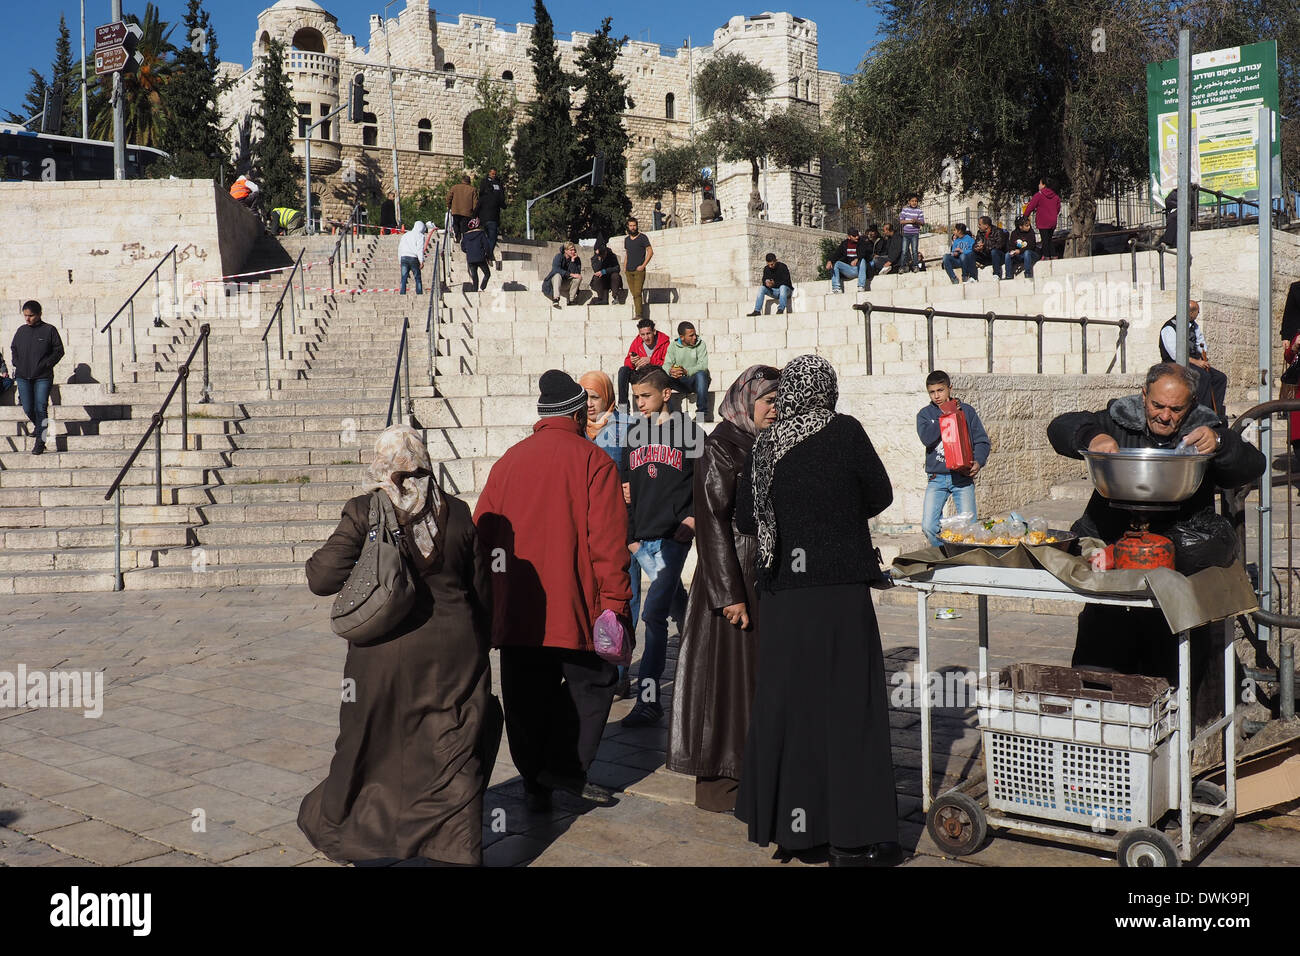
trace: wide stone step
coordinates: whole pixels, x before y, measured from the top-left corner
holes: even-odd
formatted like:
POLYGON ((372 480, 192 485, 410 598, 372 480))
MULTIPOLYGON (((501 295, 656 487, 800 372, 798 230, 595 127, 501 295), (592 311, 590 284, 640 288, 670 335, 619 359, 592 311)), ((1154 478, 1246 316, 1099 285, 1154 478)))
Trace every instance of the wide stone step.
MULTIPOLYGON (((274 563, 211 568, 201 574, 196 574, 188 568, 147 568, 134 570, 124 575, 124 587, 128 590, 174 589, 200 587, 207 589, 236 586, 248 587, 257 586, 300 585, 306 587, 305 569, 298 563, 274 563)), ((328 621, 321 626, 328 628, 328 621)))
MULTIPOLYGON (((63 528, 15 529, 0 530, 4 551, 27 551, 78 548, 104 548, 113 546, 115 531, 111 526, 63 528)), ((186 546, 189 536, 186 527, 167 525, 137 525, 122 527, 122 544, 124 548, 146 549, 186 546)))
POLYGON ((122 548, 118 559, 114 547, 61 548, 52 551, 42 550, 0 550, 0 574, 17 573, 23 576, 34 573, 57 571, 66 572, 113 571, 116 560, 120 560, 122 569, 154 566, 162 552, 151 549, 122 548))
POLYGON ((293 564, 303 565, 319 547, 321 542, 285 543, 256 543, 219 545, 205 544, 157 553, 157 566, 161 568, 188 568, 195 577, 194 586, 203 586, 203 579, 214 570, 235 568, 246 565, 293 564))
MULTIPOLYGON (((0 472, 0 488, 49 488, 54 487, 97 488, 104 492, 117 477, 121 464, 110 467, 85 467, 74 470, 65 470, 52 466, 45 468, 10 468, 0 472)), ((164 486, 204 484, 216 468, 172 466, 163 465, 162 480, 164 486)), ((146 456, 142 455, 122 481, 124 485, 152 485, 156 479, 151 461, 145 466, 146 456)), ((27 460, 41 460, 27 455, 27 460)))
POLYGON ((50 570, 46 571, 35 571, 10 577, 0 575, 0 594, 34 594, 112 591, 115 583, 115 576, 111 570, 107 571, 50 570))
POLYGON ((340 499, 331 517, 306 520, 290 520, 260 525, 251 525, 242 521, 234 522, 214 522, 195 529, 195 537, 200 546, 213 546, 217 547, 250 544, 267 544, 311 542, 324 542, 339 524, 344 499, 340 499))
MULTIPOLYGON (((23 529, 113 526, 115 507, 111 501, 103 501, 101 491, 98 505, 27 508, 0 508, 0 529, 23 529)), ((122 525, 187 525, 200 523, 201 519, 197 507, 192 505, 133 505, 124 503, 122 510, 122 525)))

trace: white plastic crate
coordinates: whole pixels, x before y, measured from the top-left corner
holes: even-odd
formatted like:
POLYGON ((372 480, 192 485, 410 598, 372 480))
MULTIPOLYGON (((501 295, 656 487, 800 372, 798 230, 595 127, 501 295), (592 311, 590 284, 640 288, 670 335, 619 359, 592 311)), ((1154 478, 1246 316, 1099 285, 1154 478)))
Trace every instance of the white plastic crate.
POLYGON ((1072 692, 1014 689, 1027 675, 1069 676, 1096 675, 1040 665, 1018 665, 1003 672, 998 686, 977 689, 990 809, 1114 830, 1124 830, 1151 825, 1176 803, 1177 759, 1171 736, 1176 724, 1174 693, 1163 681, 1147 703, 1102 698, 1114 696, 1112 692, 1082 688, 1072 692))

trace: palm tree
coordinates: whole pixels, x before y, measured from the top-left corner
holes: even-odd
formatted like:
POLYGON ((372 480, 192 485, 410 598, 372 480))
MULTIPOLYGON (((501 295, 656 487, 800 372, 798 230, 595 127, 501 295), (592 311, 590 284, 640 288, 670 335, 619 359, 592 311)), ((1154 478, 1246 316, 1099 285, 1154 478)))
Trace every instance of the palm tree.
MULTIPOLYGON (((144 19, 129 14, 123 19, 140 24, 142 35, 137 44, 137 53, 142 62, 134 73, 124 74, 122 86, 124 101, 125 137, 129 144, 157 147, 161 139, 162 112, 161 93, 171 74, 176 49, 169 41, 174 25, 160 19, 159 12, 153 3, 147 3, 144 19)), ((113 136, 112 79, 110 74, 88 80, 90 127, 90 138, 110 141, 113 136)))

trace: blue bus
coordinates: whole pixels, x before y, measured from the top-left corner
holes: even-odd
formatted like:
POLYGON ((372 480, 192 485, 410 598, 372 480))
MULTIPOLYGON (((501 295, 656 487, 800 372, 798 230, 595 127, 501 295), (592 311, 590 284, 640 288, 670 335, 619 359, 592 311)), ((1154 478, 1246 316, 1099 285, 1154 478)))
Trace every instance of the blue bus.
MULTIPOLYGON (((113 144, 109 142, 33 132, 16 124, 0 123, 0 181, 49 181, 110 180, 114 178, 113 144)), ((126 149, 125 173, 128 179, 143 178, 151 165, 169 154, 153 148, 127 144, 126 149)))

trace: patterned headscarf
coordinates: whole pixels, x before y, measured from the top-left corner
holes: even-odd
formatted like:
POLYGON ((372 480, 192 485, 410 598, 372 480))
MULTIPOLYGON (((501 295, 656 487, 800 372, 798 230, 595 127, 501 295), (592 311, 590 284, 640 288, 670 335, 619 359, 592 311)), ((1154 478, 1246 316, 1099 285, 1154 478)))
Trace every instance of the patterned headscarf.
POLYGON ((586 427, 588 437, 593 440, 606 426, 612 418, 614 411, 614 387, 612 381, 608 375, 602 371, 594 370, 583 374, 579 379, 579 384, 585 389, 595 390, 600 396, 605 406, 605 412, 594 419, 589 418, 586 427))
POLYGON ((729 388, 719 407, 719 411, 722 417, 751 437, 757 437, 759 430, 755 425, 753 419, 755 404, 759 398, 777 389, 781 372, 777 368, 765 365, 755 365, 746 369, 729 388))
POLYGON ((362 490, 368 494, 382 489, 392 502, 399 522, 425 559, 432 559, 445 537, 447 504, 433 478, 431 463, 427 448, 418 431, 405 424, 397 424, 387 428, 376 438, 373 463, 367 468, 367 479, 362 490), (399 485, 392 480, 395 474, 402 475, 399 485), (416 471, 426 472, 417 478, 416 471))
POLYGON ((759 568, 773 568, 777 535, 776 518, 770 492, 776 464, 792 449, 827 426, 835 416, 838 388, 834 369, 828 361, 816 355, 801 355, 790 361, 782 371, 777 393, 777 420, 771 427, 760 434, 753 453, 753 492, 759 539, 759 568))

